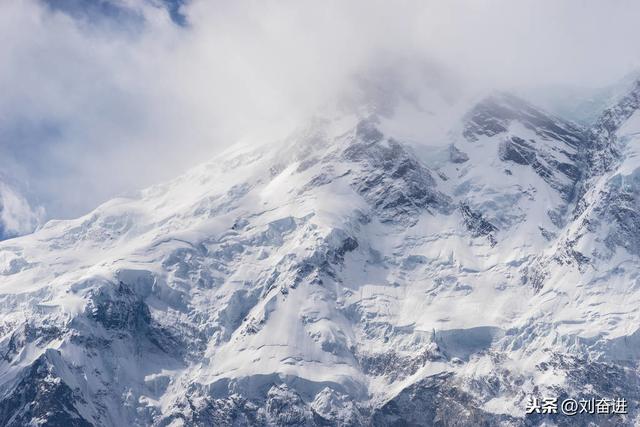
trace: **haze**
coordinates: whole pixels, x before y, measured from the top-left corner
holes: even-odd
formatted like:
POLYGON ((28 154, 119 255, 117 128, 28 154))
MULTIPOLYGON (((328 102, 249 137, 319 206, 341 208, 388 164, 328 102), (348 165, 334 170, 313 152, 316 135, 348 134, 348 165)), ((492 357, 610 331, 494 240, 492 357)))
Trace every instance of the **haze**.
POLYGON ((17 0, 0 2, 0 94, 0 168, 4 179, 23 190, 34 205, 43 205, 47 218, 67 218, 85 213, 107 199, 173 177, 244 137, 269 138, 302 122, 309 115, 353 91, 364 80, 384 85, 427 64, 438 69, 443 79, 429 84, 446 84, 466 92, 502 89, 526 92, 532 88, 596 88, 613 84, 639 68, 640 49, 636 38, 640 3, 633 1, 404 1, 228 1, 194 0, 190 2, 138 0, 98 1, 17 0))

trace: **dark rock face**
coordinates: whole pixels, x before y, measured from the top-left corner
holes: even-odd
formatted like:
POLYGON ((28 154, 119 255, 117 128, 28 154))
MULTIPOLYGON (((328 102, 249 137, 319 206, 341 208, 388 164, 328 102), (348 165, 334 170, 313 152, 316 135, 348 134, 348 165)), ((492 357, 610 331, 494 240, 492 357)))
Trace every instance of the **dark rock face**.
POLYGON ((313 423, 314 414, 305 404, 299 395, 283 384, 278 386, 273 386, 268 392, 264 407, 264 417, 267 425, 292 426, 308 425, 313 423))
MULTIPOLYGON (((165 426, 178 419, 187 426, 218 427, 284 426, 306 426, 310 427, 335 426, 335 422, 325 418, 312 409, 310 403, 303 400, 295 390, 283 383, 272 385, 261 397, 249 399, 236 394, 223 398, 212 398, 208 396, 201 396, 199 391, 194 390, 193 394, 186 396, 184 402, 174 408, 171 415, 163 419, 158 425, 165 426), (197 401, 191 397, 198 395, 197 401)), ((363 425, 361 424, 345 424, 349 425, 363 425)))
POLYGON ((584 130, 573 124, 551 116, 537 109, 526 102, 514 96, 506 94, 500 94, 486 99, 477 105, 467 116, 463 136, 470 141, 477 141, 479 136, 494 136, 507 131, 511 122, 516 121, 534 132, 542 138, 561 141, 574 147, 580 144, 584 139, 584 130))
POLYGON ((631 254, 640 255, 640 212, 637 207, 640 206, 640 198, 638 192, 638 186, 634 192, 626 192, 619 194, 613 194, 607 198, 610 203, 606 204, 608 211, 606 217, 612 218, 617 226, 616 229, 611 231, 606 238, 606 243, 610 249, 615 246, 620 246, 624 248, 631 254))
POLYGON ((503 142, 500 146, 499 152, 499 156, 502 161, 511 161, 521 165, 530 165, 536 161, 536 153, 532 146, 528 144, 522 139, 516 136, 512 136, 512 137, 503 142))
POLYGON ((567 202, 572 200, 575 194, 575 187, 582 177, 580 152, 586 148, 587 132, 578 126, 550 115, 513 96, 504 94, 490 97, 480 103, 467 114, 463 136, 470 142, 478 141, 479 137, 484 136, 490 137, 506 133, 513 121, 535 133, 536 139, 527 138, 516 135, 508 135, 499 146, 499 158, 504 161, 529 166, 552 187, 560 192, 567 202))
MULTIPOLYGON (((321 393, 326 398, 322 405, 306 400, 291 387, 283 383, 273 385, 259 397, 248 398, 235 394, 225 398, 214 398, 201 396, 195 391, 185 396, 185 402, 173 408, 170 415, 163 419, 158 425, 166 426, 178 419, 188 426, 305 426, 309 427, 332 426, 421 426, 428 427, 443 426, 530 427, 551 424, 566 427, 574 426, 587 427, 594 425, 611 426, 633 426, 633 419, 626 415, 602 415, 580 414, 569 416, 562 414, 542 414, 534 413, 522 418, 488 412, 481 408, 488 397, 503 388, 512 389, 514 394, 519 393, 518 378, 511 378, 506 371, 466 385, 452 372, 445 372, 426 377, 404 388, 390 400, 373 408, 362 407, 348 397, 326 387, 321 393)), ((550 363, 544 362, 536 368, 542 371, 560 368, 570 373, 566 389, 557 389, 559 402, 567 398, 586 399, 624 394, 631 405, 636 405, 638 400, 637 379, 629 378, 630 372, 613 365, 578 359, 568 355, 557 355, 550 363), (622 380, 630 386, 622 389, 618 386, 622 380)), ((637 407, 631 406, 629 412, 634 413, 637 407)))
POLYGON ((73 341, 83 346, 84 350, 89 354, 102 357, 110 352, 110 347, 116 342, 120 343, 127 342, 142 352, 164 353, 179 361, 188 356, 198 354, 203 350, 201 339, 191 330, 182 328, 178 325, 163 325, 152 318, 149 307, 142 296, 135 292, 130 285, 121 281, 116 284, 107 282, 92 293, 91 298, 85 309, 84 316, 76 317, 72 323, 73 329, 73 341), (104 334, 100 334, 99 339, 87 339, 87 332, 93 330, 96 324, 104 328, 104 334), (184 336, 189 344, 184 343, 184 336))
POLYGON ((576 163, 559 162, 552 153, 538 150, 535 145, 535 141, 528 142, 523 139, 516 136, 512 136, 499 145, 499 157, 502 161, 531 166, 536 173, 555 189, 560 192, 565 200, 570 201, 573 195, 573 191, 574 187, 581 177, 581 173, 577 164, 577 156, 571 156, 576 163))
POLYGON ((464 163, 468 161, 469 160, 469 156, 465 153, 458 149, 455 145, 451 144, 449 147, 449 160, 453 163, 464 163))
POLYGON ((136 295, 131 288, 121 281, 114 289, 107 287, 102 288, 101 291, 95 294, 92 300, 93 303, 87 307, 89 317, 99 323, 107 329, 111 329, 132 332, 145 329, 150 322, 151 318, 148 308, 141 298, 136 295))
POLYGON ((12 333, 5 353, 3 359, 10 363, 16 359, 25 346, 32 343, 39 346, 44 346, 53 340, 60 337, 64 333, 62 329, 55 325, 48 325, 46 321, 41 324, 37 324, 34 322, 28 322, 18 328, 12 333))
POLYGON ((600 117, 589 130, 587 136, 588 143, 582 154, 582 161, 584 165, 583 178, 577 189, 577 202, 574 208, 573 217, 576 218, 587 209, 587 203, 584 197, 594 180, 606 172, 611 170, 622 161, 621 144, 617 138, 616 133, 619 129, 640 107, 640 79, 634 85, 631 91, 614 105, 603 112, 600 117))
POLYGON ((598 201, 590 212, 586 223, 590 228, 595 229, 599 226, 607 225, 608 230, 604 242, 607 248, 613 253, 617 247, 622 247, 631 254, 640 255, 640 171, 636 171, 629 176, 616 175, 611 178, 604 190, 599 193, 598 201))
POLYGON ((356 357, 363 372, 375 376, 384 376, 393 380, 403 379, 416 373, 420 368, 433 361, 445 359, 436 346, 435 348, 428 348, 420 354, 412 357, 408 356, 400 355, 394 351, 389 351, 384 353, 370 354, 357 354, 356 357))
POLYGON ((372 419, 372 425, 381 427, 386 426, 485 426, 516 425, 519 420, 508 416, 488 413, 480 409, 481 404, 473 397, 455 385, 453 373, 442 373, 424 379, 404 389, 395 397, 374 412, 372 419))
MULTIPOLYGON (((628 402, 628 410, 629 414, 637 413, 640 390, 638 377, 634 375, 633 369, 610 363, 592 360, 586 357, 563 354, 555 354, 550 362, 542 362, 537 368, 542 371, 561 369, 567 373, 566 390, 558 390, 558 397, 559 401, 569 398, 577 400, 598 400, 604 398, 610 399, 623 398, 628 402)), ((573 416, 567 416, 561 413, 555 414, 543 414, 533 413, 526 417, 524 425, 529 426, 538 426, 546 423, 564 427, 579 426, 588 427, 594 425, 610 427, 617 426, 631 426, 635 424, 631 416, 623 414, 597 414, 579 413, 573 416)))
POLYGON ((462 215, 465 226, 471 233, 474 237, 485 236, 488 238, 493 247, 497 242, 495 239, 494 233, 497 231, 497 227, 496 227, 485 219, 483 217, 480 213, 473 211, 468 204, 462 203, 460 206, 460 211, 462 215))
POLYGON ((417 215, 422 211, 450 212, 450 198, 437 190, 435 181, 428 169, 419 162, 417 158, 402 145, 394 140, 384 141, 382 133, 376 129, 373 119, 359 123, 355 139, 343 152, 343 159, 356 163, 362 170, 354 179, 353 186, 373 207, 383 222, 400 222, 414 225, 417 215))
POLYGON ((591 128, 589 132, 589 137, 590 145, 586 154, 586 159, 589 165, 590 176, 596 176, 601 174, 610 169, 620 158, 619 146, 616 140, 615 132, 640 108, 640 80, 635 82, 631 91, 613 106, 605 111, 591 128))
POLYGON ((35 419, 40 421, 38 425, 55 427, 56 426, 89 427, 94 425, 81 416, 76 406, 83 399, 80 395, 72 390, 58 375, 55 362, 63 363, 59 354, 54 350, 49 350, 31 365, 23 370, 19 381, 12 390, 2 390, 3 397, 0 401, 0 425, 20 427, 32 424, 35 419))
POLYGON ((595 198, 590 199, 586 196, 594 185, 605 173, 613 171, 624 162, 623 151, 624 141, 620 141, 616 133, 620 128, 636 111, 640 110, 640 80, 635 82, 631 91, 603 113, 589 131, 589 143, 582 154, 584 161, 584 176, 577 190, 577 200, 572 213, 573 219, 577 220, 582 213, 589 212, 583 220, 584 232, 595 232, 598 228, 606 226, 608 230, 604 241, 607 254, 596 251, 589 256, 609 258, 620 246, 631 254, 640 254, 640 178, 640 174, 637 169, 628 174, 618 173, 608 179, 603 189, 599 191, 595 198))
POLYGON ((258 405, 238 395, 233 395, 226 399, 204 399, 197 403, 192 400, 190 396, 185 396, 185 402, 172 409, 171 414, 163 418, 157 425, 168 426, 177 421, 189 426, 200 426, 239 427, 259 425, 257 414, 258 405))

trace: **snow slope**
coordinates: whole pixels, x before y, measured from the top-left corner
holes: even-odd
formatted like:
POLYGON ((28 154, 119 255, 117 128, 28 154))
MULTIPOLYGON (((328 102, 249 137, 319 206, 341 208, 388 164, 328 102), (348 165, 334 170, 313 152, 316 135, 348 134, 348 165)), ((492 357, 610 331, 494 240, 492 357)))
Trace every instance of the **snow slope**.
MULTIPOLYGON (((623 397, 631 401, 629 416, 596 418, 601 425, 634 425, 638 419, 639 296, 638 141, 640 122, 637 86, 589 130, 544 112, 509 94, 494 94, 471 107, 427 149, 415 139, 407 141, 393 115, 346 114, 338 119, 317 119, 282 141, 236 147, 171 182, 144 190, 135 198, 113 200, 75 221, 51 221, 32 235, 0 243, 0 302, 1 306, 0 421, 2 425, 424 425, 585 425, 594 418, 541 415, 524 418, 528 396, 623 397)), ((419 121, 419 110, 407 116, 419 121)))

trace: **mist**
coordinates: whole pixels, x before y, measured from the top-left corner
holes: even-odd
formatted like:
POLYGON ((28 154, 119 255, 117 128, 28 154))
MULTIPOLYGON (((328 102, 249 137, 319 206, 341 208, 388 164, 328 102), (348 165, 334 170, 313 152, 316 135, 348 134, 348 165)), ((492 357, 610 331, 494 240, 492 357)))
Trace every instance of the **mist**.
POLYGON ((309 116, 344 97, 392 96, 398 89, 409 95, 416 80, 429 76, 428 84, 453 94, 498 90, 520 90, 563 86, 595 89, 612 84, 640 67, 640 48, 636 37, 640 3, 632 1, 605 2, 591 1, 400 1, 396 2, 370 1, 244 1, 232 2, 196 0, 168 8, 154 1, 112 0, 112 8, 90 8, 80 2, 67 2, 66 7, 53 7, 54 1, 22 0, 0 2, 0 36, 4 42, 0 54, 0 165, 3 177, 20 188, 34 205, 43 206, 46 218, 70 218, 87 212, 105 200, 168 179, 209 158, 242 138, 270 139, 298 125, 309 116))

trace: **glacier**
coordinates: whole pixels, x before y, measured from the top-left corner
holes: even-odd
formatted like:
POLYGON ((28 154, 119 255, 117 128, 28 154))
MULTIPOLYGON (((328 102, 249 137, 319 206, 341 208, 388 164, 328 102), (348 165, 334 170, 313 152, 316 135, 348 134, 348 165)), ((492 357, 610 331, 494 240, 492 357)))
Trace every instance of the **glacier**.
POLYGON ((406 426, 637 425, 640 421, 640 322, 640 80, 587 125, 562 119, 508 93, 494 93, 458 111, 433 141, 423 141, 406 128, 408 122, 420 127, 441 119, 435 114, 413 111, 409 121, 370 109, 313 119, 282 140, 237 145, 170 182, 147 188, 133 197, 112 199, 80 219, 49 221, 32 234, 0 242, 0 425, 135 426, 406 426), (529 397, 622 398, 629 400, 629 414, 608 416, 545 414, 524 415, 529 397))

